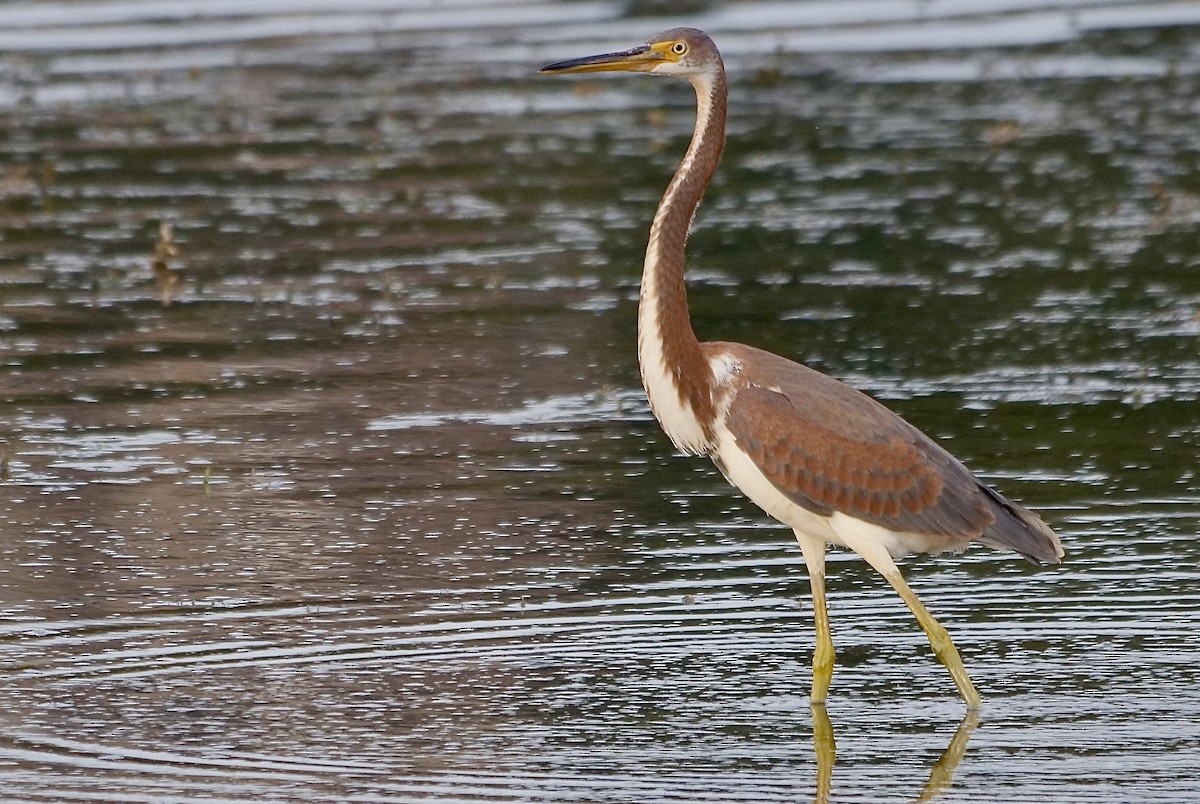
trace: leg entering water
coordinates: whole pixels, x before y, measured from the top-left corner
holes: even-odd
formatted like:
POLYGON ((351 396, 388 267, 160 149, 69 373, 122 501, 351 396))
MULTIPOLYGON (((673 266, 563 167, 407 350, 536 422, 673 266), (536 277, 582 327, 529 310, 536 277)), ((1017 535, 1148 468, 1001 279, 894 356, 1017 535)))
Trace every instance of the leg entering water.
POLYGON ((822 705, 826 702, 831 681, 835 656, 828 616, 824 574, 826 545, 823 539, 796 530, 796 537, 801 547, 809 574, 815 624, 816 640, 812 665, 813 675, 811 701, 812 705, 822 705))
POLYGON ((948 633, 921 602, 903 579, 897 570, 893 569, 893 574, 884 576, 905 601, 925 632, 936 656, 947 669, 969 709, 976 710, 981 707, 981 699, 970 679, 961 658, 948 633))
POLYGON ((981 698, 970 680, 959 654, 946 630, 937 621, 907 584, 881 541, 870 538, 862 538, 857 534, 843 533, 846 544, 875 568, 892 586, 908 606, 924 631, 936 656, 949 672, 959 692, 969 709, 978 709, 981 705, 981 698))

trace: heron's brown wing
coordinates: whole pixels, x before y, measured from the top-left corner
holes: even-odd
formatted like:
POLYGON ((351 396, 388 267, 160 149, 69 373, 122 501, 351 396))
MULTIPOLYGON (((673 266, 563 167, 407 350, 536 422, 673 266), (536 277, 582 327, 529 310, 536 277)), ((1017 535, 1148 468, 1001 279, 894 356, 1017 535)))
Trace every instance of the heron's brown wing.
POLYGON ((823 515, 839 512, 897 531, 961 538, 964 543, 978 537, 995 520, 975 478, 964 466, 910 424, 869 397, 829 377, 776 357, 790 371, 767 388, 746 377, 729 408, 726 427, 766 477, 787 497, 807 509, 823 515))

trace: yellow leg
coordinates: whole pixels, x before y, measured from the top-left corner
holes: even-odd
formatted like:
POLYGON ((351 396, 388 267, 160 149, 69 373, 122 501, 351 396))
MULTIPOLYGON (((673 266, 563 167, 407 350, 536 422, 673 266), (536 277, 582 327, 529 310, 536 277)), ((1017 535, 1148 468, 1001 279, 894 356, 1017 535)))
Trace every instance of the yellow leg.
POLYGON ((890 555, 879 540, 861 532, 840 533, 847 545, 866 560, 886 579, 905 602, 923 629, 937 658, 948 670, 959 692, 969 709, 980 709, 981 699, 969 678, 959 654, 948 633, 925 607, 904 580, 890 555))
POLYGON ((958 652, 945 628, 940 625, 903 579, 898 570, 893 569, 892 573, 884 576, 907 604, 926 634, 933 650, 938 659, 948 670, 959 692, 969 709, 975 710, 981 707, 981 699, 970 679, 958 652))
POLYGON ((824 574, 826 545, 823 539, 796 530, 796 537, 800 544, 809 574, 814 616, 816 640, 812 666, 813 674, 811 705, 823 706, 826 702, 831 681, 835 657, 827 609, 824 574))

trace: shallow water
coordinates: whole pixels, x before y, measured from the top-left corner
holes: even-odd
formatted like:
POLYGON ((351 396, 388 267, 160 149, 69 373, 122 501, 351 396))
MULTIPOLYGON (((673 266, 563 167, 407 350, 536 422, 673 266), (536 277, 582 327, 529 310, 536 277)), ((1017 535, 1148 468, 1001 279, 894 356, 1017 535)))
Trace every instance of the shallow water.
POLYGON ((1194 4, 1039 1, 736 4, 681 18, 627 16, 618 4, 390 3, 212 3, 199 7, 150 1, 0 5, 0 541, 0 786, 6 799, 34 801, 780 801, 828 796, 835 801, 1175 801, 1200 796, 1200 478, 1200 282, 1198 270, 1200 17, 1194 4), (691 240, 693 317, 703 338, 747 341, 807 362, 882 398, 1008 493, 1041 511, 1062 536, 1068 562, 1045 570, 985 549, 904 563, 915 590, 952 633, 986 705, 976 725, 898 598, 856 557, 831 552, 828 579, 838 660, 828 710, 837 764, 807 703, 812 631, 803 561, 788 534, 731 491, 710 464, 676 456, 648 413, 634 363, 636 286, 648 219, 691 131, 690 90, 637 77, 553 79, 533 73, 548 60, 626 46, 679 21, 709 29, 725 51, 733 82, 729 148, 691 240))

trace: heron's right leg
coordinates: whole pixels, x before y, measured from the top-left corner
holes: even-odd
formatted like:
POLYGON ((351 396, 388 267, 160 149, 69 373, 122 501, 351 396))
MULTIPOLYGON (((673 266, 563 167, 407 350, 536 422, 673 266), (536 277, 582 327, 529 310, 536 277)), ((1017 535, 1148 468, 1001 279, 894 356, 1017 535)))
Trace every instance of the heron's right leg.
POLYGON ((795 529, 796 537, 802 550, 809 575, 815 623, 816 643, 813 658, 813 677, 811 699, 811 704, 823 706, 826 702, 832 675, 835 656, 828 616, 824 577, 826 543, 823 539, 795 529))
POLYGON ((969 677, 958 652, 945 628, 940 625, 904 580, 881 538, 876 535, 856 527, 845 529, 839 533, 845 544, 861 556, 887 580, 906 603, 925 633, 936 656, 947 669, 969 709, 980 709, 981 700, 969 677))

